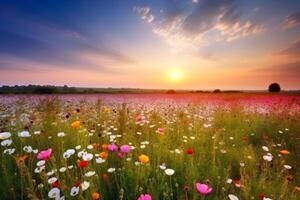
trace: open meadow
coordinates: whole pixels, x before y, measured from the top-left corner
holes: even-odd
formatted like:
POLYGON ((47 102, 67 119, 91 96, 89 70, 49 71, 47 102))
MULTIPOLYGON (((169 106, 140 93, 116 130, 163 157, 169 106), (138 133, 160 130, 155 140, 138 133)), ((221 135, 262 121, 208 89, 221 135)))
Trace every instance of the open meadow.
POLYGON ((229 199, 254 199, 295 200, 300 198, 299 156, 300 132, 300 96, 294 95, 246 94, 157 94, 125 95, 70 95, 52 96, 26 95, 4 95, 0 97, 1 154, 0 159, 0 199, 68 199, 147 200, 152 199, 156 200, 229 199))

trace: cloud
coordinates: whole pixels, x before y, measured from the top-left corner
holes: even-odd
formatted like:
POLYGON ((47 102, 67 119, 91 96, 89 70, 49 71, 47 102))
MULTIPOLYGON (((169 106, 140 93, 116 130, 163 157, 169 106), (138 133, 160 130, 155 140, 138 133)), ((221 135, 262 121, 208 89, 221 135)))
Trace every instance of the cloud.
POLYGON ((300 40, 297 41, 293 43, 288 47, 280 51, 275 53, 275 55, 285 56, 295 58, 300 58, 300 40))
POLYGON ((265 74, 274 76, 275 77, 279 77, 283 79, 285 78, 292 79, 297 79, 299 82, 300 66, 300 62, 291 62, 293 63, 288 63, 279 65, 275 65, 263 68, 256 69, 253 71, 265 74))
POLYGON ((299 26, 300 24, 300 11, 298 11, 294 13, 286 17, 287 18, 283 21, 282 25, 282 28, 287 29, 299 26))
MULTIPOLYGON (((198 43, 211 36, 213 31, 217 38, 221 38, 226 41, 230 41, 261 32, 263 30, 263 26, 255 23, 249 20, 243 20, 239 5, 237 0, 203 0, 201 1, 192 3, 191 5, 179 6, 175 10, 176 6, 171 6, 166 8, 164 14, 160 17, 156 17, 154 21, 149 22, 153 27, 153 32, 163 37, 168 41, 172 43, 198 43)), ((153 15, 152 10, 148 7, 143 7, 139 12, 142 19, 146 20, 148 15, 153 15)))
MULTIPOLYGON (((0 31, 0 55, 1 57, 0 70, 5 70, 9 69, 16 70, 36 70, 40 65, 40 68, 55 68, 53 69, 62 68, 72 68, 77 69, 84 68, 100 72, 106 72, 115 71, 112 67, 132 64, 136 64, 135 60, 129 56, 104 44, 98 45, 91 44, 89 41, 76 40, 68 41, 70 42, 67 46, 61 45, 56 40, 49 42, 24 35, 16 33, 4 31, 0 31), (97 62, 94 62, 95 58, 97 58, 97 62), (21 64, 26 63, 28 64, 21 64)), ((69 42, 66 40, 65 44, 69 42)))
POLYGON ((144 20, 148 22, 149 23, 150 23, 154 20, 154 16, 151 14, 150 13, 150 8, 148 7, 134 7, 133 10, 139 14, 142 20, 144 20))

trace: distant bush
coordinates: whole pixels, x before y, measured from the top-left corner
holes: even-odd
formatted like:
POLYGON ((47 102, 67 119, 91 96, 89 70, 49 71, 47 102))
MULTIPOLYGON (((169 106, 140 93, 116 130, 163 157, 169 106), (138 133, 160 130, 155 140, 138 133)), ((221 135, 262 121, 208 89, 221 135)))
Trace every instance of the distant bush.
POLYGON ((269 86, 268 91, 271 92, 280 92, 281 90, 281 88, 279 84, 277 83, 271 83, 269 86))
POLYGON ((221 90, 220 89, 217 89, 213 90, 213 93, 221 93, 221 90))
POLYGON ((177 92, 174 90, 169 90, 165 93, 170 94, 175 94, 177 92))

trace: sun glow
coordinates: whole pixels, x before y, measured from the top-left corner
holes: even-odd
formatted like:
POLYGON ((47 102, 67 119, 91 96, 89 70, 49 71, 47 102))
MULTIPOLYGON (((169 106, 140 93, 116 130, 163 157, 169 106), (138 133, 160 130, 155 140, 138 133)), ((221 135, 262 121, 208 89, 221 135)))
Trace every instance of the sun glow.
POLYGON ((182 80, 183 76, 183 75, 182 71, 178 70, 173 70, 168 73, 168 77, 170 81, 175 82, 182 80))

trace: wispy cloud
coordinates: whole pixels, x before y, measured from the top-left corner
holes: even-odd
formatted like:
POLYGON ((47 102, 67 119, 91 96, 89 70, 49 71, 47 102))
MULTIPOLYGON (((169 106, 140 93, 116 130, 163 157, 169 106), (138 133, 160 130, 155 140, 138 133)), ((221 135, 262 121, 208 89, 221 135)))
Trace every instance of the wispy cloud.
POLYGON ((150 8, 148 7, 134 7, 133 10, 139 14, 142 20, 144 20, 148 22, 149 23, 151 23, 154 19, 154 15, 150 14, 150 8))
POLYGON ((87 41, 77 40, 71 42, 68 47, 57 45, 56 41, 49 42, 19 34, 10 32, 0 31, 0 55, 1 57, 0 70, 8 69, 17 70, 31 70, 30 68, 36 70, 36 66, 40 66, 41 70, 45 66, 56 68, 84 68, 88 70, 95 70, 99 72, 104 72, 115 71, 113 66, 119 66, 131 64, 135 64, 136 62, 133 58, 123 53, 104 44, 99 45, 94 45, 87 41), (27 61, 32 61, 31 64, 23 64, 25 59, 27 61), (97 62, 95 62, 95 58, 97 58, 97 62), (20 63, 16 62, 17 59, 20 63))
POLYGON ((286 18, 282 23, 282 28, 287 29, 296 27, 300 25, 300 10, 296 12, 286 17, 286 18))
MULTIPOLYGON (((226 0, 222 1, 216 0, 202 0, 204 1, 195 2, 191 5, 179 8, 175 6, 166 8, 161 18, 155 17, 156 20, 147 21, 153 26, 153 32, 165 38, 168 42, 176 44, 179 43, 199 43, 203 41, 203 38, 210 37, 211 33, 215 31, 216 38, 228 41, 234 40, 254 34, 261 32, 263 30, 263 26, 255 23, 249 20, 242 20, 242 14, 239 7, 238 1, 234 0, 226 0)), ((141 7, 139 12, 141 19, 146 20, 150 15, 154 17, 154 15, 149 7, 141 7)))
POLYGON ((296 41, 286 48, 275 53, 275 55, 285 56, 295 58, 300 58, 300 40, 298 40, 296 41))
POLYGON ((293 80, 293 81, 297 80, 300 84, 299 73, 300 75, 300 62, 294 62, 290 63, 287 63, 278 65, 274 65, 267 67, 254 69, 253 72, 257 72, 261 74, 274 76, 274 77, 282 79, 294 79, 293 80))

